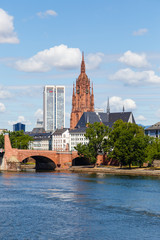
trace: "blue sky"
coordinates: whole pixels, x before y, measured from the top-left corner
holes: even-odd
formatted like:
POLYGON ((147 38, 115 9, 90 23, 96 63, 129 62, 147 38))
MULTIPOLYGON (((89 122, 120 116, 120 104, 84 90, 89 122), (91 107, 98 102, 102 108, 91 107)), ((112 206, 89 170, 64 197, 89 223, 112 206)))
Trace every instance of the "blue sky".
POLYGON ((6 128, 12 130, 13 123, 20 121, 26 124, 27 130, 32 130, 36 123, 37 118, 42 118, 43 100, 43 85, 66 85, 66 127, 69 127, 69 121, 71 109, 71 104, 72 86, 80 72, 81 53, 84 50, 86 66, 86 73, 94 85, 95 107, 106 109, 107 98, 110 97, 110 104, 111 112, 122 111, 123 105, 126 111, 132 111, 137 123, 145 125, 150 125, 160 121, 160 27, 159 29, 160 16, 159 12, 160 6, 160 0, 87 0, 76 1, 70 0, 54 0, 37 1, 25 0, 21 1, 17 0, 0 0, 0 71, 1 75, 0 88, 0 128, 6 128))

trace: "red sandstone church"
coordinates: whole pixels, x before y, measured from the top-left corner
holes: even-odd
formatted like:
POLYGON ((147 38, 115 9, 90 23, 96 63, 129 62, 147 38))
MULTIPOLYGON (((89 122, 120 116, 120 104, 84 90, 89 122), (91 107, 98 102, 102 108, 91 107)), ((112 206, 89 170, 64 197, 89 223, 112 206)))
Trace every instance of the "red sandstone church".
POLYGON ((86 74, 85 69, 84 53, 82 53, 81 72, 77 80, 76 81, 76 88, 73 83, 72 109, 70 121, 70 129, 74 129, 76 126, 81 117, 84 112, 94 112, 94 102, 93 87, 93 83, 92 85, 92 89, 90 85, 90 80, 86 74))
POLYGON ((125 122, 128 122, 135 123, 135 120, 133 115, 132 112, 125 112, 124 107, 123 108, 122 112, 110 113, 109 100, 108 98, 107 112, 105 113, 99 113, 94 112, 94 102, 93 87, 93 83, 92 85, 92 89, 90 85, 90 80, 86 74, 85 70, 85 66, 84 55, 82 52, 81 72, 77 80, 76 81, 76 88, 73 83, 72 109, 70 121, 70 134, 74 133, 78 129, 82 128, 86 129, 86 126, 88 122, 92 123, 97 122, 102 122, 106 125, 110 127, 112 127, 113 123, 119 119, 121 119, 125 122))

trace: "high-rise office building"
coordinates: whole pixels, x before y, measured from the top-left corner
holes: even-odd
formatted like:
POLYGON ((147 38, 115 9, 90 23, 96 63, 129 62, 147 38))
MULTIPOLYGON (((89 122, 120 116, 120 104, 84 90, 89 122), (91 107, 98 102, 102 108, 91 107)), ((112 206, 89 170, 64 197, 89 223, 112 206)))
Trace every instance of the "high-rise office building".
POLYGON ((19 123, 17 123, 13 125, 13 131, 19 131, 23 130, 25 133, 25 124, 19 123))
POLYGON ((43 102, 43 115, 44 129, 47 131, 53 131, 57 129, 64 128, 65 126, 65 88, 64 86, 60 86, 48 85, 44 87, 43 102))

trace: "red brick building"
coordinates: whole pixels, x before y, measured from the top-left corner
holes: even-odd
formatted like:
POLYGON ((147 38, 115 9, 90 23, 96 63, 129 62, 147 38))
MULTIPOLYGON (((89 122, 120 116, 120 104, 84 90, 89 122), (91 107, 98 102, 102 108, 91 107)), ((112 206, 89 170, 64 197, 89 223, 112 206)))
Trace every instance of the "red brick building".
POLYGON ((81 72, 77 80, 76 81, 76 88, 73 83, 73 87, 72 104, 72 109, 70 121, 70 129, 74 129, 78 122, 84 112, 94 112, 94 102, 93 87, 93 83, 92 85, 92 89, 90 85, 90 80, 86 74, 85 70, 85 66, 84 55, 82 52, 81 72))

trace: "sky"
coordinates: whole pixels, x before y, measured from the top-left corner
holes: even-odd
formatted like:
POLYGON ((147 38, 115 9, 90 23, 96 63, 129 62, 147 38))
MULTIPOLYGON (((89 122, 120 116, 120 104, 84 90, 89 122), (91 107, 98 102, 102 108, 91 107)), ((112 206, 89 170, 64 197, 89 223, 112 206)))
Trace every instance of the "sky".
POLYGON ((73 86, 80 73, 80 67, 82 55, 82 51, 84 51, 87 75, 93 83, 95 102, 95 108, 100 108, 106 110, 108 97, 110 102, 110 112, 122 111, 124 105, 125 111, 132 111, 136 121, 136 123, 148 126, 160 121, 160 30, 159 26, 160 20, 160 0, 83 0, 79 1, 71 0, 33 0, 0 0, 0 129, 5 128, 13 131, 13 124, 17 122, 21 122, 26 124, 26 130, 30 131, 35 127, 37 119, 43 119, 43 87, 46 85, 64 85, 66 89, 66 127, 69 127, 71 109, 72 105, 72 90, 73 86))

